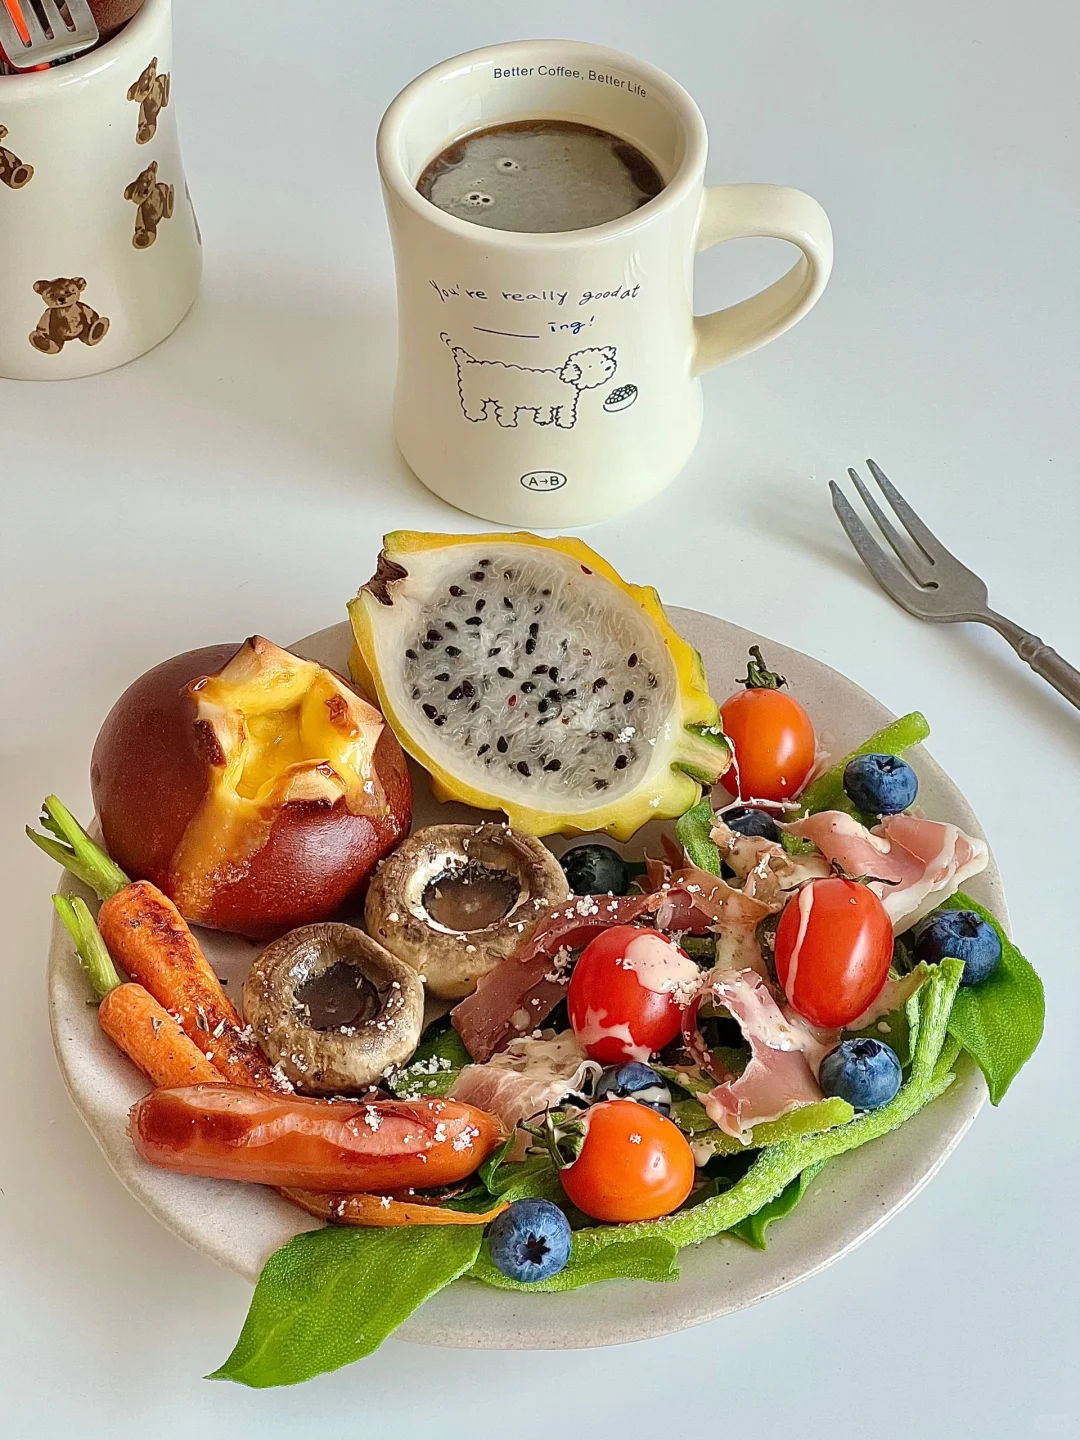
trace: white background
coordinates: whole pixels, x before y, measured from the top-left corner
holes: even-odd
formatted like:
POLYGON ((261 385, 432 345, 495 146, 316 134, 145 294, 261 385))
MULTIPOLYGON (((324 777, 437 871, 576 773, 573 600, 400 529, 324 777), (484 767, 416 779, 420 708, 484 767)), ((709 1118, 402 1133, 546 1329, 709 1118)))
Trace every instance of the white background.
MULTIPOLYGON (((993 602, 1079 662, 1077 431, 1077 17, 1071 0, 733 2, 548 0, 543 4, 401 0, 390 6, 181 0, 172 91, 208 258, 204 293, 181 330, 154 353, 110 376, 52 386, 0 382, 3 873, 0 1432, 23 1437, 378 1437, 723 1435, 1004 1437, 1080 1434, 1077 1376, 1077 836, 1080 718, 987 631, 920 626, 877 592, 848 548, 830 510, 825 482, 872 453, 961 556, 990 581, 993 602), (707 427, 693 463, 668 492, 635 514, 591 529, 587 538, 632 579, 656 582, 668 602, 709 610, 806 650, 850 674, 896 711, 924 708, 935 729, 930 747, 973 800, 1000 860, 1018 938, 1048 982, 1046 1041, 998 1111, 987 1110, 931 1188, 859 1251, 807 1284, 727 1321, 630 1348, 543 1356, 423 1350, 391 1341, 373 1360, 291 1391, 256 1393, 199 1379, 229 1352, 247 1309, 249 1286, 183 1248, 121 1191, 68 1103, 50 1054, 43 993, 51 870, 19 833, 49 789, 86 814, 89 747, 111 700, 140 671, 174 652, 259 631, 284 643, 341 618, 387 527, 477 528, 424 491, 397 460, 387 429, 392 379, 379 355, 393 343, 393 279, 372 151, 378 116, 397 90, 426 65, 466 48, 528 33, 589 38, 644 56, 674 74, 700 102, 712 136, 709 180, 793 183, 821 199, 836 228, 836 273, 817 311, 772 347, 706 379, 707 427)), ((758 287, 787 261, 779 244, 741 242, 699 263, 698 308, 709 309, 758 287)))

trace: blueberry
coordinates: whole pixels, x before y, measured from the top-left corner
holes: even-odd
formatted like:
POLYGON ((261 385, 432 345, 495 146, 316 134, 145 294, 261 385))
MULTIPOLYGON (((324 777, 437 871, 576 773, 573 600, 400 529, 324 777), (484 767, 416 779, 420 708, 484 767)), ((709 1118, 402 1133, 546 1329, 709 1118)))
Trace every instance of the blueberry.
POLYGON ((854 1038, 843 1041, 825 1056, 819 1068, 819 1082, 825 1095, 841 1098, 860 1110, 878 1109, 894 1098, 901 1084, 901 1067, 897 1055, 890 1046, 873 1038, 854 1038))
POLYGON ((772 816, 762 810, 744 806, 737 806, 719 813, 718 818, 732 830, 745 836, 758 837, 777 843, 781 843, 781 834, 772 816))
POLYGON ((599 1101, 622 1098, 637 1101, 665 1116, 670 1116, 672 1101, 671 1091, 661 1076, 649 1066, 640 1062, 633 1061, 606 1068, 596 1084, 595 1099, 599 1101))
POLYGON ((955 909, 940 911, 924 923, 917 933, 915 941, 915 953, 918 960, 935 963, 946 957, 957 958, 965 963, 961 984, 967 986, 976 984, 987 978, 998 965, 1002 954, 1001 940, 994 926, 972 911, 955 909))
POLYGON ((601 844, 585 844, 566 851, 560 861, 572 893, 579 895, 603 894, 624 895, 629 891, 630 879, 626 864, 620 855, 612 848, 601 844))
POLYGON ((572 1235, 569 1223, 564 1213, 556 1204, 544 1199, 529 1198, 514 1202, 491 1223, 487 1236, 491 1260, 501 1273, 518 1282, 533 1283, 550 1278, 564 1268, 570 1256, 572 1235))
POLYGON ((855 757, 844 769, 843 787, 848 797, 858 809, 872 814, 885 815, 900 813, 914 803, 918 790, 918 780, 914 770, 903 760, 890 754, 868 754, 855 757))

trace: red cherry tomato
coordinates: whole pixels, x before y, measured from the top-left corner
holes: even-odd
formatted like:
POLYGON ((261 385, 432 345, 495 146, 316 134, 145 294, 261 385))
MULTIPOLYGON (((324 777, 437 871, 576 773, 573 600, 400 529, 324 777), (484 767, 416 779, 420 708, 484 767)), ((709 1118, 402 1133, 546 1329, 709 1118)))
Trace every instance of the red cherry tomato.
POLYGON ((587 1215, 598 1220, 615 1223, 654 1219, 672 1212, 687 1198, 693 1185, 695 1169, 692 1152, 686 1138, 672 1121, 636 1101, 621 1099, 596 1104, 585 1114, 586 1135, 580 1154, 570 1166, 562 1170, 560 1178, 568 1198, 587 1215))
POLYGON ((778 979, 792 1007, 813 1024, 831 1029, 849 1025, 874 1001, 886 982, 893 952, 893 928, 880 897, 865 885, 836 876, 811 880, 786 905, 775 934, 775 960, 778 979))
POLYGON ((797 698, 779 688, 785 684, 783 677, 768 670, 758 647, 751 647, 745 688, 731 696, 721 708, 723 729, 734 749, 734 762, 721 781, 730 794, 748 800, 756 799, 778 801, 791 797, 801 789, 815 761, 816 735, 808 714, 797 698))
POLYGON ((646 1061, 679 1034, 681 1012, 678 988, 694 981, 700 973, 692 960, 668 937, 655 930, 623 924, 599 933, 584 949, 571 976, 567 997, 570 1022, 579 1042, 590 1058, 606 1065, 628 1060, 646 1061))

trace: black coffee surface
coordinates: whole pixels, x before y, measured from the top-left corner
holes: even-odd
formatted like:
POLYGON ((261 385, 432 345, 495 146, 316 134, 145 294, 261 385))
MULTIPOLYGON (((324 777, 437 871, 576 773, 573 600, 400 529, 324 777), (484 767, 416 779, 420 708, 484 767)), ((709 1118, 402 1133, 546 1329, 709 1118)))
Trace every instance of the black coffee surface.
POLYGON ((420 194, 448 214, 492 228, 533 233, 568 231, 594 227, 632 212, 661 192, 665 183, 650 161, 628 142, 599 129, 569 121, 532 119, 479 130, 456 141, 427 165, 416 186, 420 194))

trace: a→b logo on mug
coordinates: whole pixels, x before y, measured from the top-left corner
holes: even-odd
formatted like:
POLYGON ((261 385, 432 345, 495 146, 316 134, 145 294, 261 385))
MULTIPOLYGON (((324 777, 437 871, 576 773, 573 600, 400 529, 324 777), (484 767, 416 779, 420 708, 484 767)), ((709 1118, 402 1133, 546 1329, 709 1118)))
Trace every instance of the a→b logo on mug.
POLYGON ((562 488, 567 484, 567 476, 561 472, 545 470, 534 470, 521 475, 519 482, 526 490, 537 493, 553 492, 562 488))

